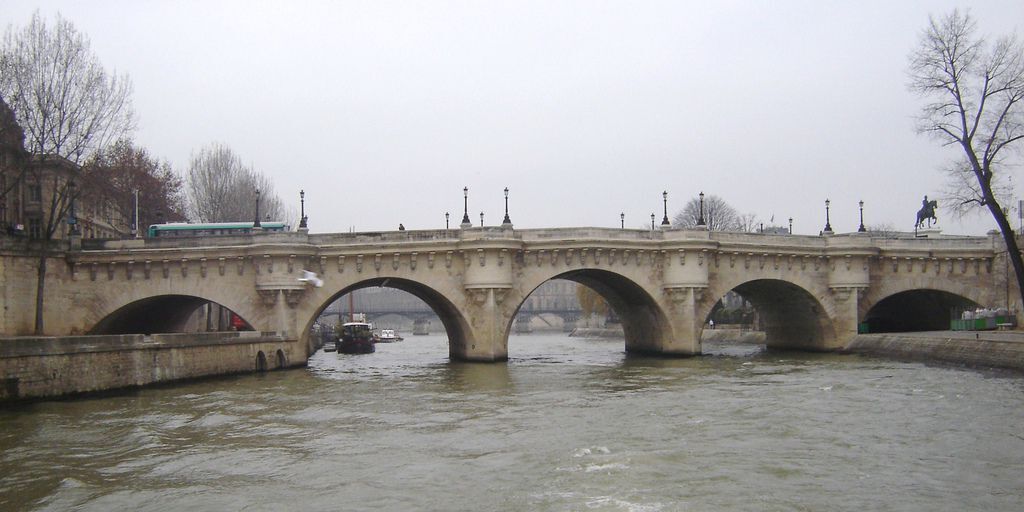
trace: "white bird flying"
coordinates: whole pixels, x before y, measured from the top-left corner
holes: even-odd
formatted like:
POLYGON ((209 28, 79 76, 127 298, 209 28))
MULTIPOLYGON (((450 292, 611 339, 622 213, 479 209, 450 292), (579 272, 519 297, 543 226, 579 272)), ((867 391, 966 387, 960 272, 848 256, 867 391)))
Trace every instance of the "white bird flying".
POLYGON ((323 281, 318 277, 316 273, 306 270, 302 270, 303 277, 297 279, 301 282, 309 283, 318 288, 323 286, 323 281))

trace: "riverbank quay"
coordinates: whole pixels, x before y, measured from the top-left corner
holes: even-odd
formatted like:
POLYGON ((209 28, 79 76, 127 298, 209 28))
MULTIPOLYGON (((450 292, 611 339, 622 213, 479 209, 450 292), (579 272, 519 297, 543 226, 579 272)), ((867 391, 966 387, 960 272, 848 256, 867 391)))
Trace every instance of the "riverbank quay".
POLYGON ((306 351, 296 340, 284 338, 273 332, 229 332, 85 336, 0 338, 0 403, 63 397, 88 393, 130 388, 175 381, 286 368, 306 365, 306 351))
POLYGON ((926 332, 859 334, 840 352, 857 353, 901 359, 924 361, 937 361, 975 367, 991 367, 1008 369, 1024 372, 1024 331, 932 331, 926 332))

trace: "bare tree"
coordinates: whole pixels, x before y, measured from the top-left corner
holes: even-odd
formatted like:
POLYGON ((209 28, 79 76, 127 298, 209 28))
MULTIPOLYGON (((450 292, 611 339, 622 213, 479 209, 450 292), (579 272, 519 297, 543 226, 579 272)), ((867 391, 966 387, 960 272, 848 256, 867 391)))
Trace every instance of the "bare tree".
POLYGON ((737 218, 737 222, 733 231, 748 232, 755 232, 758 228, 758 220, 756 214, 750 213, 745 214, 739 214, 737 218))
POLYGON ((46 188, 38 195, 44 203, 39 233, 35 332, 43 333, 43 302, 47 260, 52 239, 68 214, 74 199, 84 187, 75 187, 75 168, 90 155, 133 128, 134 116, 131 106, 131 84, 126 76, 108 75, 90 48, 89 39, 59 15, 50 27, 37 11, 28 25, 20 30, 7 29, 0 52, 0 93, 9 104, 26 136, 26 148, 31 155, 23 178, 30 181, 33 187, 46 188))
MULTIPOLYGON (((755 223, 753 214, 742 215, 718 195, 705 195, 703 202, 703 216, 708 230, 715 231, 751 231, 755 223)), ((700 215, 700 197, 695 197, 688 201, 683 210, 676 214, 674 218, 674 225, 679 227, 690 228, 697 226, 700 215)))
POLYGON ((54 26, 49 26, 36 10, 28 25, 20 30, 7 29, 0 55, 0 92, 9 103, 26 135, 26 148, 34 155, 56 155, 78 164, 94 152, 134 129, 134 116, 131 104, 132 84, 126 75, 108 74, 91 50, 88 38, 58 14, 54 26))
POLYGON ((865 228, 867 233, 873 236, 882 237, 894 237, 899 235, 900 233, 892 223, 878 223, 880 224, 869 225, 865 228))
POLYGON ((189 216, 192 220, 200 222, 225 222, 254 220, 256 212, 257 191, 259 191, 259 209, 261 220, 268 217, 273 220, 291 219, 282 199, 276 195, 272 181, 264 175, 255 171, 244 165, 239 157, 226 145, 214 143, 192 155, 186 185, 189 216))
POLYGON ((918 47, 911 55, 909 69, 911 90, 931 101, 922 107, 917 129, 938 139, 943 145, 960 147, 963 156, 950 167, 950 187, 954 192, 954 211, 969 208, 987 208, 999 227, 1016 274, 1019 289, 1024 300, 1024 264, 1012 227, 1000 202, 1001 178, 1011 166, 1006 159, 1014 149, 1020 151, 1020 141, 1024 139, 1024 48, 1015 36, 1001 37, 992 44, 975 34, 975 24, 969 13, 956 10, 940 19, 930 18, 928 27, 921 34, 918 47))

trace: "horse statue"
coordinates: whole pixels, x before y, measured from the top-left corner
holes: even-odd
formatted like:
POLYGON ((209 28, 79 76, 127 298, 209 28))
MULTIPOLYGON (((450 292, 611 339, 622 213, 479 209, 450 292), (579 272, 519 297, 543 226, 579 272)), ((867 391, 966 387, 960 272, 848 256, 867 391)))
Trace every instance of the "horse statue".
POLYGON ((922 208, 917 213, 917 220, 915 225, 915 229, 922 227, 926 220, 928 221, 927 226, 929 229, 931 226, 933 221, 937 223, 937 218, 935 214, 935 211, 937 207, 937 201, 933 200, 929 201, 925 195, 922 204, 922 208))

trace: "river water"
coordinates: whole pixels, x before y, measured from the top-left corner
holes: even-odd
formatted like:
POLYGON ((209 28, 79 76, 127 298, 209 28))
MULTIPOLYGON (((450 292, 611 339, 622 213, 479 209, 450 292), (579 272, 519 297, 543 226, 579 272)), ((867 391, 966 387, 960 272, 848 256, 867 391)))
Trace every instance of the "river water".
POLYGON ((705 344, 710 355, 686 360, 625 356, 622 341, 588 340, 539 334, 510 337, 508 364, 449 363, 444 336, 409 337, 369 355, 315 354, 308 368, 171 385, 103 397, 33 404, 0 410, 0 510, 172 511, 389 510, 645 511, 764 510, 1024 510, 1024 380, 1022 376, 841 355, 766 352, 754 345, 705 344))

